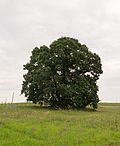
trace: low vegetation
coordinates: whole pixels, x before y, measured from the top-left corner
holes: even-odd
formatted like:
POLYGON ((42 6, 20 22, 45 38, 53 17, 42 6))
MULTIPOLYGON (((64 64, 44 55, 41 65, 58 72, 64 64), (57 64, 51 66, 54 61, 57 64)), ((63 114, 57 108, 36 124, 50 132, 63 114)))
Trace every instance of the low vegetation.
POLYGON ((94 111, 88 108, 84 110, 55 110, 50 108, 40 107, 39 105, 29 104, 1 104, 0 107, 0 145, 3 146, 60 146, 80 146, 78 145, 85 146, 110 146, 114 145, 119 146, 120 144, 120 104, 116 104, 100 103, 98 106, 98 110, 94 111))

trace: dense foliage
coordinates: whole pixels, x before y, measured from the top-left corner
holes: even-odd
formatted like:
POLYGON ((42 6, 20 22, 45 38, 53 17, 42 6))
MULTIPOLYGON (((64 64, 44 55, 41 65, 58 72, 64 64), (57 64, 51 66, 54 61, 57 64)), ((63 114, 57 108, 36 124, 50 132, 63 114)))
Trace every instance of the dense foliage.
POLYGON ((29 71, 24 75, 24 80, 22 85, 22 89, 21 93, 23 94, 24 93, 27 98, 28 101, 32 101, 33 103, 37 103, 41 104, 45 103, 55 107, 66 108, 72 107, 73 108, 84 108, 88 105, 92 105, 94 107, 92 108, 97 108, 97 104, 99 101, 98 94, 97 96, 98 87, 96 83, 99 78, 99 77, 102 72, 101 66, 101 62, 100 58, 97 54, 90 52, 86 46, 79 43, 78 40, 72 38, 66 37, 62 37, 52 43, 49 47, 45 46, 39 47, 41 48, 36 47, 32 52, 32 56, 30 58, 30 62, 25 65, 24 66, 24 70, 25 70, 29 71))

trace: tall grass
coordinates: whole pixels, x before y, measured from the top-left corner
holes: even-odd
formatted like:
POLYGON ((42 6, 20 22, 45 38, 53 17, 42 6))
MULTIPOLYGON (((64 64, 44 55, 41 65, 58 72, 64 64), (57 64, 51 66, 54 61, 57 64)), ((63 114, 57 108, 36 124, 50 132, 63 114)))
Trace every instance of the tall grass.
POLYGON ((116 145, 120 146, 120 104, 114 104, 100 103, 97 111, 92 111, 91 109, 83 110, 55 110, 48 108, 42 108, 38 105, 30 104, 6 104, 0 105, 0 145, 3 146, 80 146, 78 145, 85 146, 109 146, 116 145))

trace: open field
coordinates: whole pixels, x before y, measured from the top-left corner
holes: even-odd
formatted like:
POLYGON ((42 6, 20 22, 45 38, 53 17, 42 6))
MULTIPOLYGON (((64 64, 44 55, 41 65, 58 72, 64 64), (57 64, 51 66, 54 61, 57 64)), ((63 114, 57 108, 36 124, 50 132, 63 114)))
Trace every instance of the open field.
POLYGON ((47 108, 41 108, 37 105, 31 104, 8 104, 0 105, 0 146, 80 146, 78 145, 85 146, 120 146, 120 104, 108 103, 100 103, 97 111, 93 111, 90 109, 84 110, 54 110, 47 108))

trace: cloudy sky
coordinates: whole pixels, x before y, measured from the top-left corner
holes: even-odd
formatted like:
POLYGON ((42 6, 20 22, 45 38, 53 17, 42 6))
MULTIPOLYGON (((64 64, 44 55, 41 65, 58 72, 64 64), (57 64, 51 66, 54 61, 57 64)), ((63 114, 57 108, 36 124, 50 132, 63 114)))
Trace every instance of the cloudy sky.
POLYGON ((98 83, 99 87, 99 97, 102 101, 113 102, 120 102, 120 0, 50 0, 0 0, 0 102, 10 102, 13 92, 15 93, 15 97, 14 101, 25 101, 24 96, 19 96, 24 73, 23 68, 23 64, 28 63, 31 52, 35 46, 48 45, 53 41, 62 36, 67 36, 72 37, 78 39, 80 43, 87 45, 89 49, 93 52, 98 53, 102 60, 103 68, 104 73, 102 74, 98 83))

